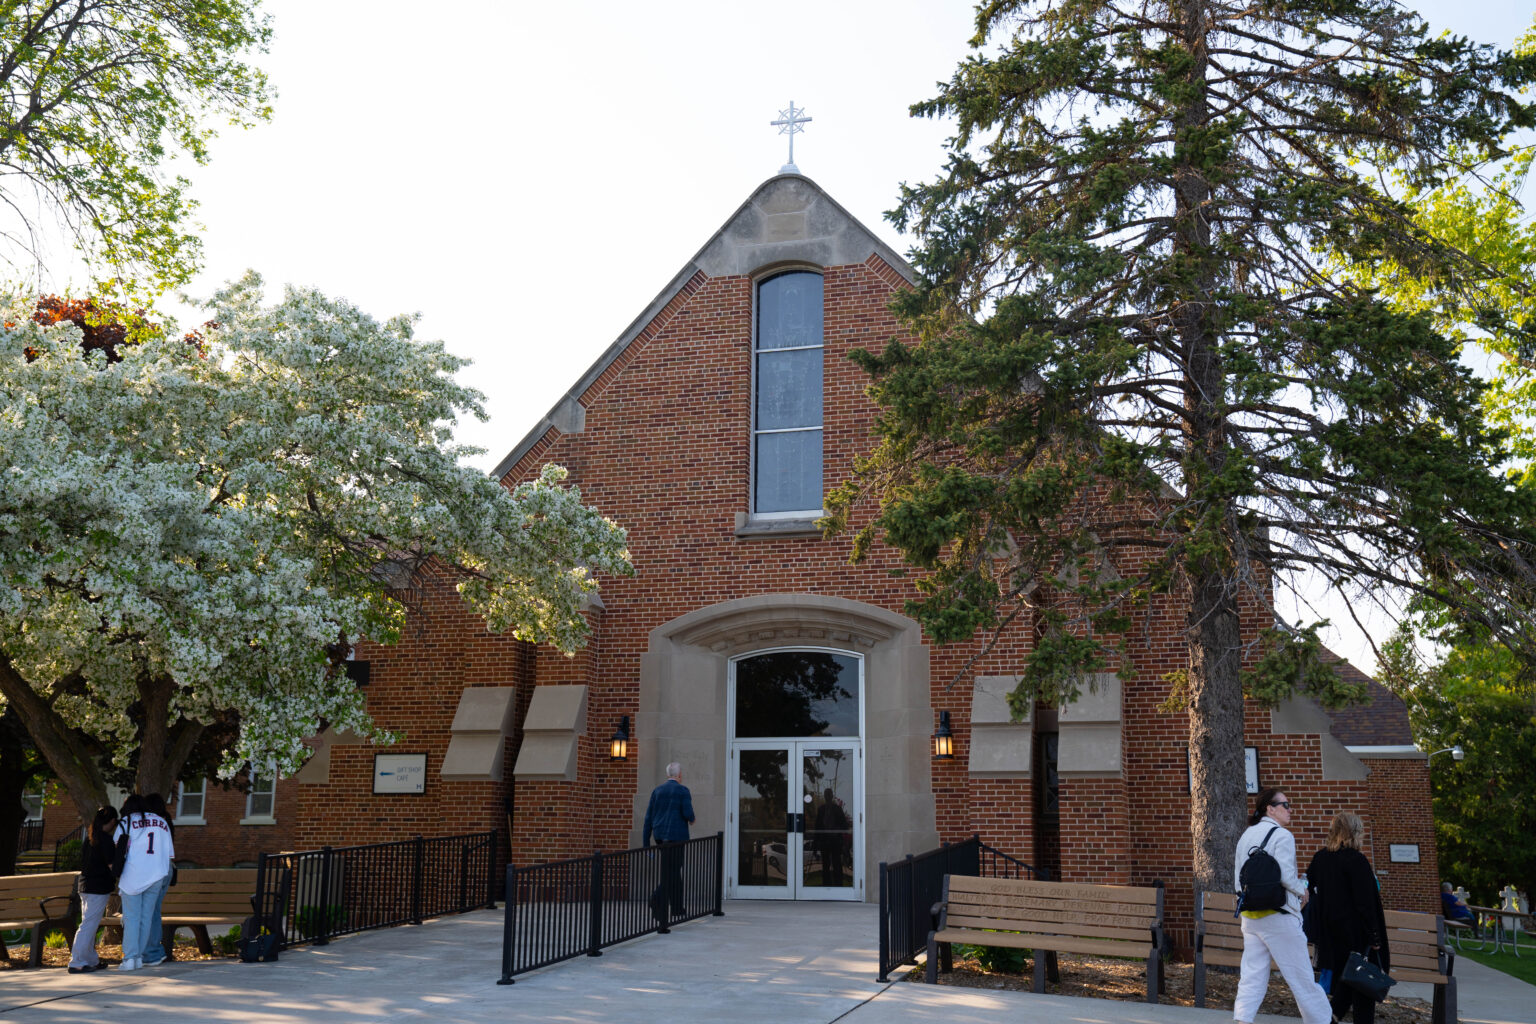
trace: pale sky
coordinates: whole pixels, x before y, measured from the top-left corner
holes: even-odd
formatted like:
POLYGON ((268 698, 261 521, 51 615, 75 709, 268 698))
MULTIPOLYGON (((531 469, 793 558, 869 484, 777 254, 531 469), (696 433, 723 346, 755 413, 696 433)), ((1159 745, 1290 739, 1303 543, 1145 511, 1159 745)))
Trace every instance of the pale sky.
MULTIPOLYGON (((266 66, 278 94, 273 121, 248 131, 224 130, 207 167, 190 169, 204 230, 207 268, 190 290, 200 295, 254 267, 274 289, 288 281, 346 297, 380 319, 402 312, 421 312, 420 334, 475 362, 463 379, 486 394, 490 422, 461 424, 459 439, 487 450, 475 463, 489 470, 514 446, 759 184, 786 162, 786 142, 768 122, 792 101, 814 119, 794 141, 797 166, 900 253, 910 246, 881 217, 895 203, 899 182, 931 179, 940 169, 946 125, 909 118, 907 106, 930 96, 964 56, 973 27, 971 4, 949 0, 788 0, 766 5, 714 0, 408 3, 400 0, 265 0, 276 31, 266 66)), ((1418 6, 1435 26, 1506 45, 1531 21, 1527 0, 1424 0, 1418 6)), ((1335 638, 1340 650, 1368 669, 1374 660, 1357 638, 1335 638)))

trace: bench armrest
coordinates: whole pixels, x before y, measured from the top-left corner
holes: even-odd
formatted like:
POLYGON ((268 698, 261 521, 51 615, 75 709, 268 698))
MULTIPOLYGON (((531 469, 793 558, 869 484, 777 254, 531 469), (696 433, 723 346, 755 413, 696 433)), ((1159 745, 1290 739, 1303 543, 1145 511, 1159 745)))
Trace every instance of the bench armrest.
POLYGON ((58 920, 63 919, 49 910, 48 904, 60 901, 65 901, 66 907, 64 917, 68 917, 68 904, 71 898, 69 895, 56 895, 52 896, 44 897, 39 900, 39 907, 44 917, 50 920, 58 920))

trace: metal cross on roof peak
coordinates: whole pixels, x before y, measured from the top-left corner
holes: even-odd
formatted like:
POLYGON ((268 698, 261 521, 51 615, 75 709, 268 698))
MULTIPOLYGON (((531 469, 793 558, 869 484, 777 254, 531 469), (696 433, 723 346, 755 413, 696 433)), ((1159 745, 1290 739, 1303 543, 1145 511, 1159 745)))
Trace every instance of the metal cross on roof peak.
POLYGON ((794 162, 793 153, 793 141, 795 133, 804 131, 803 124, 810 122, 813 118, 801 116, 805 113, 803 108, 796 108, 792 100, 789 109, 779 111, 779 118, 769 123, 774 126, 779 126, 780 134, 789 134, 789 161, 780 168, 780 173, 800 173, 794 162))

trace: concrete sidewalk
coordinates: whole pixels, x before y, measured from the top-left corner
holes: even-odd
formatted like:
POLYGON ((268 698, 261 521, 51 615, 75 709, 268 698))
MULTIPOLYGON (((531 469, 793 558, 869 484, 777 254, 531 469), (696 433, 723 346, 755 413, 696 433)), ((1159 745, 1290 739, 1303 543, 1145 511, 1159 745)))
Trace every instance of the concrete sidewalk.
MULTIPOLYGON (((498 986, 502 915, 488 911, 344 938, 324 947, 296 947, 270 966, 213 961, 174 964, 138 972, 70 975, 60 968, 0 972, 0 1018, 44 1024, 337 1024, 430 1021, 446 1024, 488 1024, 510 1021, 758 1024, 929 1024, 936 1019, 961 1024, 993 1024, 1000 1019, 1057 1024, 1225 1024, 1231 1015, 1221 1010, 876 981, 876 907, 863 904, 802 904, 732 901, 721 918, 707 918, 611 948, 600 958, 580 958, 519 977, 512 986, 498 986)), ((1529 1024, 1536 1008, 1536 988, 1471 962, 1458 959, 1463 1022, 1529 1024)), ((1428 996, 1427 986, 1399 986, 1396 994, 1428 996)), ((1295 1018, 1263 1017, 1267 1024, 1297 1024, 1295 1018)))

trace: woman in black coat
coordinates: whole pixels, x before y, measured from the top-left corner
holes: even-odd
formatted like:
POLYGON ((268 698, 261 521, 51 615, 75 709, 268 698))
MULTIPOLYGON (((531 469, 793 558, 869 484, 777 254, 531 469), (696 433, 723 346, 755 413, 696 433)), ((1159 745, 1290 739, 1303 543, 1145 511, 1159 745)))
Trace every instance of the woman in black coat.
POLYGON ((95 944, 98 927, 117 884, 117 876, 121 866, 116 863, 116 851, 113 836, 118 819, 118 813, 110 807, 98 809, 86 837, 83 852, 83 868, 79 883, 82 917, 74 938, 68 972, 72 974, 91 972, 103 967, 96 952, 95 944))
POLYGON ((1340 812, 1332 822, 1324 849, 1316 852, 1307 869, 1309 901, 1316 923, 1317 966, 1333 972, 1330 1000, 1335 1018, 1341 1019, 1353 1009, 1355 1024, 1374 1024, 1375 1000, 1343 983, 1341 977, 1351 952, 1360 952, 1385 971, 1391 970, 1384 911, 1376 878, 1368 859, 1360 850, 1365 835, 1361 818, 1352 812, 1340 812))

